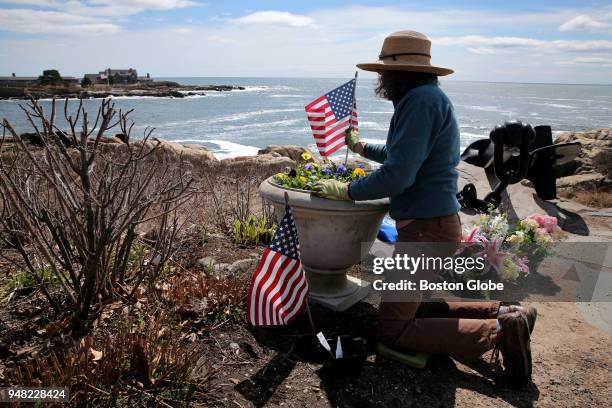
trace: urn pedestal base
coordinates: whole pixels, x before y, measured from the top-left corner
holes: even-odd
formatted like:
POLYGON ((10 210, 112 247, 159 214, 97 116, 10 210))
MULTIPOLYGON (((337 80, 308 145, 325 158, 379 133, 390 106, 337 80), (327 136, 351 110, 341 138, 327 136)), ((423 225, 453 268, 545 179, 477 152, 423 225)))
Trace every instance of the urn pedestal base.
POLYGON ((371 283, 352 276, 347 276, 348 286, 352 289, 350 293, 340 296, 322 296, 312 292, 310 294, 309 299, 312 303, 319 304, 327 308, 337 312, 341 312, 345 311, 369 295, 371 283))

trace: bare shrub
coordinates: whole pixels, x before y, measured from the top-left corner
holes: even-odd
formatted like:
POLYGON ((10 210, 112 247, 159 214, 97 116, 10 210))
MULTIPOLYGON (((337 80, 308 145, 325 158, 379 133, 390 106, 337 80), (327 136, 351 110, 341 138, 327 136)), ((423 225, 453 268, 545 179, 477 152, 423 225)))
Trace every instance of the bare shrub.
POLYGON ((217 222, 217 227, 226 233, 230 233, 236 243, 268 243, 274 231, 274 216, 271 205, 261 198, 258 193, 258 185, 269 175, 270 169, 268 165, 257 163, 242 163, 238 162, 225 167, 224 172, 214 171, 202 174, 207 188, 204 196, 207 206, 213 209, 213 217, 217 222))
POLYGON ((239 317, 244 310, 249 278, 245 275, 237 275, 230 278, 198 273, 189 273, 185 272, 180 275, 175 275, 165 284, 161 294, 161 299, 169 306, 174 309, 177 315, 183 319, 203 319, 209 322, 215 322, 239 317))
POLYGON ((64 351, 56 351, 45 357, 28 361, 11 370, 9 374, 14 384, 22 386, 56 386, 60 384, 69 385, 71 398, 75 405, 94 402, 96 406, 100 405, 117 406, 119 401, 138 399, 164 403, 168 398, 183 400, 199 400, 206 399, 214 370, 206 361, 200 358, 201 352, 196 344, 184 344, 180 331, 162 324, 168 320, 163 311, 158 316, 146 315, 120 321, 113 334, 101 338, 83 337, 78 344, 64 351))
POLYGON ((116 296, 129 300, 143 281, 151 282, 161 272, 172 253, 173 243, 179 228, 178 210, 192 195, 192 178, 181 160, 177 163, 157 163, 153 160, 158 152, 159 143, 149 141, 152 129, 146 130, 142 141, 130 143, 130 134, 134 123, 128 119, 129 112, 117 111, 110 100, 103 100, 92 124, 81 100, 74 116, 68 110, 68 100, 64 106, 63 116, 68 124, 68 130, 59 129, 56 124, 56 104, 54 100, 48 115, 37 101, 32 100, 23 110, 42 146, 36 147, 22 140, 7 120, 3 120, 3 128, 13 137, 15 148, 11 155, 3 155, 0 161, 0 224, 3 228, 0 238, 21 255, 22 267, 36 280, 53 309, 59 314, 66 307, 73 313, 72 328, 80 331, 94 304, 116 296), (144 223, 153 225, 155 240, 145 257, 133 257, 133 246, 138 237, 137 228, 144 223), (104 137, 116 126, 124 136, 125 144, 111 150, 104 147, 104 137), (60 288, 63 299, 55 297, 41 271, 49 270, 60 288))

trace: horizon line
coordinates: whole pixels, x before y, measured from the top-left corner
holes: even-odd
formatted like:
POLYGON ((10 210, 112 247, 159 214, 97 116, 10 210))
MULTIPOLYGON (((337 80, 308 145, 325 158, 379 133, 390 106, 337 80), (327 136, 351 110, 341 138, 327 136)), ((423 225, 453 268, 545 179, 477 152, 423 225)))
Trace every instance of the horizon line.
MULTIPOLYGON (((349 78, 349 76, 343 77, 330 77, 324 76, 320 77, 310 76, 161 76, 157 77, 151 76, 154 80, 159 79, 200 78, 214 78, 251 79, 249 78, 256 79, 337 79, 341 80, 349 78)), ((608 83, 588 82, 581 83, 577 82, 529 82, 507 81, 466 80, 458 79, 448 79, 441 77, 439 81, 458 82, 485 83, 519 84, 544 85, 589 85, 612 86, 612 82, 608 83)), ((360 79, 368 79, 375 80, 375 77, 363 77, 360 79)))

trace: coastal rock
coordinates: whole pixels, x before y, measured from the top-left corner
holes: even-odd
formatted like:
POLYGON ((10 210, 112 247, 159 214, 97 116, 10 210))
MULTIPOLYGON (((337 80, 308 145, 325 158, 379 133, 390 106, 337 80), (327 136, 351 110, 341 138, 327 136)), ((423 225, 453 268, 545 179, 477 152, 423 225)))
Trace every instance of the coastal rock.
MULTIPOLYGON (((213 153, 209 151, 206 147, 200 144, 184 144, 156 139, 154 140, 148 140, 146 143, 148 148, 152 148, 160 143, 158 148, 157 157, 172 161, 176 161, 180 158, 194 166, 198 166, 206 163, 217 162, 217 160, 213 153)), ((142 142, 143 141, 137 141, 132 144, 139 147, 142 142)))
POLYGON ((568 132, 560 134, 555 141, 555 143, 580 142, 582 146, 582 150, 579 156, 572 162, 560 169, 562 177, 577 174, 599 173, 603 175, 608 179, 612 178, 612 129, 608 128, 603 128, 590 131, 580 132, 568 132))
POLYGON ((563 177, 557 180, 557 187, 560 189, 569 188, 574 189, 589 190, 593 190, 605 184, 605 176, 598 173, 588 174, 577 174, 569 176, 563 177))
POLYGON ((580 142, 582 147, 580 155, 571 162, 559 167, 556 174, 560 177, 557 181, 558 195, 578 201, 585 204, 597 207, 608 207, 612 201, 612 129, 604 128, 590 131, 561 133, 554 143, 580 142))
POLYGON ((282 156, 290 158, 294 161, 298 161, 303 160, 300 156, 304 153, 308 154, 316 160, 316 156, 308 149, 300 146, 290 145, 281 145, 283 146, 275 145, 270 145, 265 148, 258 151, 258 155, 263 155, 271 153, 277 153, 282 156))
POLYGON ((274 173, 282 170, 287 166, 291 167, 295 165, 295 161, 288 157, 282 156, 277 153, 269 153, 259 154, 255 156, 242 156, 221 160, 220 163, 226 165, 236 167, 255 165, 261 167, 265 167, 267 173, 274 173))

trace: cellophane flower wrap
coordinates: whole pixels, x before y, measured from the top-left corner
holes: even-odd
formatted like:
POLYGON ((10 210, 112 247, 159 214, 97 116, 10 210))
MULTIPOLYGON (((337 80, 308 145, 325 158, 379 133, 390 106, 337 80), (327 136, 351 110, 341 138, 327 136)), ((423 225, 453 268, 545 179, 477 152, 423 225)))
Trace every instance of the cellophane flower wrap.
POLYGON ((546 257, 553 242, 561 237, 556 217, 538 214, 533 214, 516 222, 512 228, 509 224, 506 215, 491 211, 487 214, 481 215, 463 235, 462 242, 466 244, 472 256, 481 256, 485 258, 490 269, 495 272, 500 280, 507 282, 514 282, 526 276, 540 261, 546 257))

